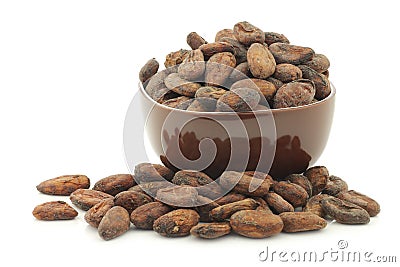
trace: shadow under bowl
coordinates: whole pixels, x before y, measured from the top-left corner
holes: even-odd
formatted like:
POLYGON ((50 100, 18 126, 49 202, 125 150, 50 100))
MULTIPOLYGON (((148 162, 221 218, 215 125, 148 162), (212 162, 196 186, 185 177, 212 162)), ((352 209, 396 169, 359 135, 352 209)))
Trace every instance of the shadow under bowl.
POLYGON ((145 129, 152 147, 155 152, 166 166, 173 169, 187 169, 203 171, 213 178, 218 178, 224 170, 252 171, 256 170, 268 173, 275 179, 281 179, 292 173, 301 173, 314 164, 322 153, 328 140, 333 119, 336 89, 331 83, 331 94, 323 100, 304 106, 241 113, 215 112, 196 112, 174 109, 158 103, 149 97, 140 82, 139 86, 143 115, 146 121, 145 129), (202 142, 205 140, 212 140, 212 142, 202 142), (244 128, 240 129, 242 124, 244 128))

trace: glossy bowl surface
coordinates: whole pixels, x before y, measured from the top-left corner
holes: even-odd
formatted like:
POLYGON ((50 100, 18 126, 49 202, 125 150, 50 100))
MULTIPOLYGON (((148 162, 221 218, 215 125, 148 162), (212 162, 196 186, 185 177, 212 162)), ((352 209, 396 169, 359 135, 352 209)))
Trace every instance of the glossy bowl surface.
POLYGON ((152 147, 164 164, 171 168, 201 170, 216 179, 224 170, 256 170, 266 172, 276 179, 280 179, 292 173, 301 173, 314 164, 322 153, 328 140, 334 113, 336 88, 331 84, 331 94, 325 99, 308 105, 281 109, 262 110, 244 113, 210 112, 194 112, 174 109, 160 104, 149 97, 140 83, 139 88, 142 106, 142 115, 146 119, 145 129, 152 147), (221 125, 228 121, 241 124, 244 128, 234 126, 229 131, 221 125), (213 142, 201 142, 207 139, 213 142))

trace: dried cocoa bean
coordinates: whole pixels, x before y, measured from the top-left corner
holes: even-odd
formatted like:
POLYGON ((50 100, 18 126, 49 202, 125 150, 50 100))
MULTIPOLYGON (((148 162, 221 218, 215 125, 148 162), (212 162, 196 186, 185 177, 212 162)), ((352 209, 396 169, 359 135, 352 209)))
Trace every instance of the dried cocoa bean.
POLYGON ((329 177, 326 185, 322 192, 322 193, 334 196, 341 192, 349 191, 348 190, 348 186, 346 182, 337 176, 331 175, 329 177))
POLYGON ((159 64, 157 60, 155 58, 151 58, 153 59, 148 60, 144 66, 141 69, 139 73, 139 80, 143 83, 144 83, 154 75, 156 74, 159 68, 159 64))
POLYGON ((334 197, 326 198, 321 201, 322 207, 326 213, 333 218, 339 223, 346 224, 364 224, 369 223, 370 217, 367 211, 360 207, 354 204, 334 197))
POLYGON ((315 54, 311 60, 303 63, 305 65, 311 68, 320 73, 327 71, 330 66, 330 64, 329 60, 325 55, 321 54, 315 54))
POLYGON ((114 199, 114 205, 116 206, 120 206, 124 208, 128 211, 129 214, 138 207, 151 202, 154 201, 149 196, 143 193, 132 191, 123 191, 116 195, 114 199))
POLYGON ((194 100, 186 96, 179 96, 181 97, 174 98, 166 101, 162 103, 164 105, 173 108, 179 109, 186 110, 191 103, 194 100))
POLYGON ((315 53, 312 49, 307 47, 297 46, 285 43, 274 43, 269 46, 269 49, 275 59, 277 64, 286 63, 297 65, 301 64, 308 61, 312 59, 315 53))
POLYGON ((302 78, 302 70, 298 67, 294 65, 285 63, 281 63, 283 64, 277 64, 275 70, 273 77, 285 83, 293 81, 302 78))
POLYGON ((226 37, 231 38, 235 38, 235 36, 232 29, 225 29, 218 31, 216 34, 215 38, 215 42, 219 42, 222 38, 226 37))
POLYGON ((259 179, 253 177, 239 172, 233 171, 226 171, 219 177, 219 182, 222 187, 226 189, 230 189, 234 185, 235 185, 232 190, 233 191, 240 193, 245 195, 258 197, 266 195, 268 193, 271 183, 272 178, 267 178, 263 180, 259 179), (257 189, 250 192, 253 186, 258 186, 257 189), (252 185, 252 187, 249 186, 252 185))
POLYGON ((243 210, 252 210, 256 209, 259 205, 259 203, 253 199, 249 198, 243 200, 223 205, 222 205, 211 210, 210 213, 211 218, 212 218, 217 221, 223 221, 230 218, 232 214, 233 214, 238 211, 243 210))
POLYGON ((111 195, 114 196, 119 193, 126 190, 135 185, 134 177, 130 174, 115 174, 117 175, 112 175, 102 179, 95 183, 94 187, 93 185, 93 190, 101 191, 111 195))
POLYGON ((113 196, 103 192, 95 190, 87 189, 78 189, 70 195, 70 199, 73 204, 79 208, 86 211, 98 203, 106 199, 111 199, 114 197, 113 196))
POLYGON ((272 77, 268 77, 266 80, 272 83, 276 87, 276 91, 277 90, 285 84, 281 81, 272 77))
POLYGON ((224 37, 219 41, 224 42, 230 44, 233 48, 233 53, 236 59, 236 64, 239 64, 244 62, 247 61, 247 48, 237 40, 234 38, 224 37))
POLYGON ((170 237, 179 237, 186 236, 190 234, 190 229, 194 226, 198 224, 199 220, 199 215, 194 210, 186 209, 177 209, 166 214, 162 216, 155 220, 153 226, 153 230, 163 236, 170 237))
POLYGON ((267 179, 269 180, 271 185, 273 185, 275 182, 271 176, 266 173, 265 173, 258 171, 245 171, 244 174, 248 175, 257 179, 261 179, 262 180, 267 179))
POLYGON ((307 202, 303 209, 304 212, 311 212, 322 218, 326 218, 327 217, 325 212, 323 208, 322 207, 321 201, 332 196, 325 194, 320 194, 318 195, 312 196, 307 202))
POLYGON ((180 95, 176 93, 165 87, 166 88, 162 88, 154 92, 153 91, 152 99, 161 104, 171 99, 179 97, 180 95))
POLYGON ((181 64, 185 58, 189 55, 190 51, 188 50, 182 49, 178 50, 179 51, 169 53, 166 57, 166 59, 164 63, 165 67, 168 68, 181 64))
POLYGON ((108 211, 110 209, 114 206, 114 202, 113 199, 105 199, 92 207, 87 211, 84 217, 85 221, 90 225, 96 228, 98 228, 99 225, 102 219, 108 211))
POLYGON ((197 202, 198 193, 196 189, 192 187, 188 186, 174 186, 176 187, 171 187, 159 189, 157 192, 156 199, 168 205, 175 207, 191 207, 196 206, 197 202))
POLYGON ((290 212, 294 211, 294 207, 287 201, 282 197, 276 193, 274 192, 268 192, 264 197, 269 206, 275 214, 279 214, 285 212, 290 212))
POLYGON ((178 73, 171 73, 165 78, 164 82, 167 88, 181 95, 190 97, 194 97, 194 96, 196 92, 201 86, 199 83, 191 82, 181 78, 178 73))
POLYGON ((145 193, 151 196, 155 196, 158 190, 162 188, 165 188, 174 186, 174 185, 166 181, 154 181, 156 182, 152 182, 142 183, 139 185, 134 186, 128 189, 128 191, 134 191, 138 192, 145 193))
POLYGON ((178 73, 180 77, 184 79, 189 81, 193 81, 200 78, 204 73, 205 69, 205 65, 203 53, 198 49, 195 50, 192 50, 182 63, 179 65, 178 69, 178 73))
POLYGON ((218 204, 221 205, 223 205, 234 202, 246 199, 246 196, 243 195, 238 193, 232 192, 230 192, 224 196, 214 201, 218 204))
POLYGON ((172 208, 160 202, 152 202, 143 205, 137 208, 132 212, 130 216, 130 221, 137 227, 135 228, 149 230, 153 229, 153 224, 155 220, 164 215, 172 210, 172 208))
POLYGON ((245 79, 252 77, 248 63, 249 62, 244 62, 237 65, 230 75, 228 79, 229 82, 233 83, 240 80, 245 79))
POLYGON ((203 54, 205 59, 208 59, 214 55, 220 53, 225 52, 234 53, 234 49, 232 45, 226 42, 216 42, 212 43, 208 43, 201 46, 199 48, 203 54))
POLYGON ((210 211, 215 208, 220 206, 220 205, 208 198, 200 195, 197 198, 197 203, 199 205, 195 207, 195 209, 198 213, 200 217, 200 222, 209 222, 213 221, 212 217, 210 215, 210 211))
POLYGON ((233 30, 236 39, 241 43, 247 46, 249 46, 254 43, 264 43, 265 39, 265 34, 262 30, 258 28, 246 21, 244 21, 235 24, 233 30))
POLYGON ((100 237, 105 240, 110 240, 119 236, 123 234, 129 230, 130 224, 129 216, 128 212, 123 207, 115 206, 108 210, 101 221, 98 227, 98 232, 100 237))
POLYGON ((310 181, 309 181, 307 177, 301 174, 292 174, 288 176, 284 179, 298 185, 305 189, 308 195, 311 196, 312 196, 312 185, 310 181))
POLYGON ((195 32, 192 32, 187 35, 187 39, 186 40, 188 45, 194 50, 198 49, 200 46, 207 43, 204 38, 202 38, 199 34, 195 32))
POLYGON ((252 238, 265 238, 270 236, 275 235, 281 232, 283 228, 283 223, 281 218, 277 215, 269 214, 265 212, 261 211, 251 210, 243 210, 237 212, 231 216, 230 220, 230 224, 233 231, 240 235, 252 238))
POLYGON ((190 233, 194 236, 207 239, 214 239, 228 234, 231 232, 231 228, 229 222, 221 222, 217 223, 213 222, 215 223, 209 223, 199 224, 191 228, 190 233))
POLYGON ((196 91, 195 97, 198 98, 203 98, 201 97, 208 98, 212 98, 218 100, 221 96, 227 92, 227 90, 221 88, 209 86, 204 86, 206 87, 202 87, 196 91))
POLYGON ((186 185, 190 186, 195 187, 199 194, 211 198, 215 198, 222 195, 222 189, 215 181, 205 174, 201 172, 195 171, 191 171, 183 170, 175 173, 173 180, 172 178, 172 183, 179 185, 186 185), (202 187, 206 185, 208 187, 202 187))
POLYGON ((263 211, 270 214, 274 214, 273 213, 267 203, 263 198, 259 197, 254 197, 251 199, 253 199, 259 204, 257 208, 256 209, 256 210, 263 211))
POLYGON ((223 52, 221 53, 217 53, 210 57, 206 64, 205 78, 205 82, 209 85, 222 86, 224 87, 224 83, 228 78, 236 65, 236 60, 233 54, 229 52, 223 52))
POLYGON ((371 217, 373 217, 377 215, 380 211, 380 206, 376 201, 369 197, 356 191, 352 190, 348 191, 342 191, 337 194, 336 197, 340 199, 354 204, 366 210, 370 216, 371 217))
POLYGON ((313 187, 312 191, 313 195, 316 195, 320 193, 326 187, 328 180, 329 176, 329 172, 327 168, 323 166, 316 166, 308 169, 304 172, 304 174, 310 181, 313 187))
POLYGON ((301 69, 303 78, 310 80, 314 83, 316 92, 315 94, 315 98, 319 100, 321 100, 325 98, 330 94, 331 90, 330 83, 328 79, 324 75, 317 72, 308 66, 302 65, 297 66, 301 69))
POLYGON ((205 112, 210 112, 215 111, 217 102, 217 100, 212 98, 197 98, 193 100, 187 108, 186 110, 188 111, 205 112))
POLYGON ((260 92, 261 103, 265 103, 268 101, 272 100, 277 90, 275 86, 271 82, 264 80, 252 78, 253 79, 243 79, 236 82, 231 86, 231 90, 233 90, 239 88, 243 88, 252 89, 257 91, 260 92))
POLYGON ((282 34, 277 33, 273 32, 265 32, 265 43, 269 46, 274 43, 290 43, 288 39, 282 34))
POLYGON ((42 182, 38 185, 36 187, 38 191, 44 194, 52 195, 69 196, 73 192, 78 189, 88 189, 90 185, 90 181, 88 177, 84 175, 65 175, 61 176, 47 180, 42 182))
POLYGON ((267 78, 273 74, 274 74, 276 66, 276 62, 273 56, 265 45, 257 43, 253 43, 249 48, 247 54, 247 61, 251 72, 254 77, 258 78, 263 79, 267 78))
POLYGON ((233 112, 231 111, 240 112, 244 112, 253 110, 257 106, 260 101, 260 95, 258 91, 252 89, 246 88, 238 88, 226 92, 224 95, 219 98, 217 102, 216 111, 225 112, 233 112))
POLYGON ((78 212, 65 202, 63 201, 50 201, 52 202, 47 202, 36 206, 33 211, 32 213, 35 218, 39 220, 51 221, 56 220, 67 220, 74 219, 78 214, 78 212))
POLYGON ((135 166, 134 175, 135 180, 139 182, 139 183, 146 182, 161 181, 168 180, 166 181, 171 181, 174 175, 174 172, 168 168, 164 166, 157 164, 146 163, 142 163, 135 166))
POLYGON ((315 93, 315 89, 314 85, 311 81, 303 79, 295 81, 285 84, 278 89, 275 95, 274 100, 274 108, 280 108, 293 107, 310 104, 314 98, 315 93))
POLYGON ((284 212, 279 215, 284 223, 283 232, 287 232, 291 233, 294 232, 299 232, 317 230, 323 229, 327 226, 327 222, 322 218, 310 212, 284 212))
POLYGON ((280 182, 274 184, 273 188, 275 192, 281 196, 293 206, 294 208, 304 206, 306 203, 309 197, 305 189, 298 185, 293 183, 284 181, 280 181, 280 182))
POLYGON ((160 72, 159 72, 153 76, 148 80, 147 86, 145 86, 145 89, 149 96, 156 101, 160 98, 160 94, 162 94, 158 91, 161 91, 166 94, 165 89, 166 87, 164 83, 165 78, 169 75, 168 74, 166 71, 162 71, 160 72))

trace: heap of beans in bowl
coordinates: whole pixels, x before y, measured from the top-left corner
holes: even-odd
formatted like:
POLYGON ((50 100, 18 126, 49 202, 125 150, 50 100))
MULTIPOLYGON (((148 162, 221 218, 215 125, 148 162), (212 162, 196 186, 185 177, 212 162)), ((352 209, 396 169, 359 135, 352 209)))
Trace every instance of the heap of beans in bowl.
POLYGON ((166 69, 159 71, 159 64, 155 58, 151 59, 140 69, 139 78, 147 94, 157 102, 169 107, 184 110, 202 112, 245 112, 258 110, 294 107, 311 104, 327 97, 331 91, 330 83, 328 79, 330 62, 325 55, 316 53, 312 48, 294 45, 282 34, 271 32, 266 32, 246 21, 235 23, 233 29, 223 29, 217 32, 213 42, 208 42, 197 33, 192 32, 187 35, 187 43, 190 49, 183 49, 167 54, 164 64, 166 69))

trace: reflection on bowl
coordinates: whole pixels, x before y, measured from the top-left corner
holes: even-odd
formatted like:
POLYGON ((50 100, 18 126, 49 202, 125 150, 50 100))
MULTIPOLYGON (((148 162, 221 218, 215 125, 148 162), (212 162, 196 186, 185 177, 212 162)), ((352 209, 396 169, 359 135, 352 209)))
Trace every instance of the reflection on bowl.
POLYGON ((156 102, 148 96, 140 83, 139 86, 140 96, 144 111, 142 115, 146 117, 146 131, 153 149, 165 165, 172 168, 201 170, 216 179, 224 170, 256 170, 266 172, 276 179, 280 179, 291 173, 302 173, 310 166, 314 164, 323 152, 329 136, 334 112, 336 90, 331 84, 332 92, 328 97, 320 101, 304 106, 279 109, 263 110, 245 113, 232 113, 216 112, 204 113, 173 109, 156 102), (234 128, 236 133, 227 132, 221 121, 239 122, 244 126, 245 134, 241 134, 239 129, 234 128), (212 158, 205 156, 201 152, 212 156, 212 158), (268 123, 260 123, 260 119, 268 123), (212 142, 204 142, 204 140, 212 140, 212 142), (172 113, 174 119, 170 118, 172 113))

